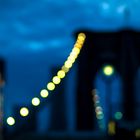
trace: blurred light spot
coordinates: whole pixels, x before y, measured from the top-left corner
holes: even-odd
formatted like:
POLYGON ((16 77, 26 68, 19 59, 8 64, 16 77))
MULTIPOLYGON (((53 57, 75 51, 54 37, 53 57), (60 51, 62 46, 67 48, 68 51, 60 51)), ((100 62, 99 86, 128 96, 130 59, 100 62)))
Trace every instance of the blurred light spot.
POLYGON ((60 70, 60 72, 59 70, 57 74, 59 78, 64 78, 65 76, 65 72, 62 70, 60 70))
POLYGON ((79 39, 79 41, 78 39, 76 43, 81 47, 76 47, 80 49, 82 46, 84 42, 84 41, 79 39))
POLYGON ((71 68, 72 66, 72 62, 68 60, 67 60, 64 65, 66 68, 71 68))
POLYGON ((115 119, 119 120, 122 119, 123 115, 121 112, 116 112, 115 115, 115 119))
POLYGON ((56 77, 53 77, 53 82, 54 84, 58 84, 62 81, 61 80, 58 76, 54 76, 56 77))
POLYGON ((12 117, 8 117, 7 122, 7 124, 11 126, 15 124, 15 119, 12 117))
POLYGON ((72 50, 72 52, 77 53, 75 54, 79 54, 80 53, 80 49, 76 47, 75 46, 72 50))
POLYGON ((64 66, 63 65, 62 69, 66 74, 69 70, 69 68, 68 68, 64 66))
POLYGON ((78 39, 80 40, 84 40, 86 37, 87 36, 83 33, 79 33, 81 34, 78 34, 78 39))
POLYGON ((45 98, 48 97, 49 94, 47 90, 45 89, 43 89, 43 91, 42 89, 40 93, 41 97, 45 98))
POLYGON ((105 128, 104 124, 102 123, 103 124, 99 124, 99 128, 104 130, 105 128))
POLYGON ((111 76, 114 72, 114 68, 110 65, 105 66, 103 69, 103 73, 107 76, 111 76))
POLYGON ((140 138, 140 129, 137 129, 135 132, 135 136, 136 138, 140 138))
POLYGON ((109 121, 108 127, 108 131, 109 135, 115 135, 116 131, 116 126, 115 122, 111 121, 110 123, 109 121))
POLYGON ((103 111, 102 113, 101 111, 96 114, 97 119, 101 120, 102 118, 103 120, 104 116, 103 111))
POLYGON ((47 89, 51 91, 55 89, 55 87, 54 83, 51 82, 47 84, 47 89))
POLYGON ((41 103, 40 102, 39 98, 36 97, 32 99, 32 104, 33 106, 37 106, 41 103))
POLYGON ((95 110, 96 114, 97 113, 102 111, 102 107, 98 106, 97 106, 95 110))
MULTIPOLYGON (((78 39, 76 43, 74 46, 76 48, 81 49, 81 44, 79 44, 78 39)), ((83 42, 83 41, 82 40, 82 42, 83 42)))
POLYGON ((71 58, 72 56, 75 60, 78 56, 79 55, 75 52, 71 52, 70 55, 71 58))
POLYGON ((98 123, 99 127, 101 130, 105 130, 105 124, 103 120, 99 120, 98 123))
POLYGON ((92 92, 92 96, 94 97, 97 93, 97 89, 93 89, 92 92))
POLYGON ((28 116, 29 112, 28 108, 23 107, 23 108, 20 109, 20 115, 24 117, 28 116))
POLYGON ((94 101, 95 102, 99 101, 99 96, 98 95, 94 95, 93 99, 94 101))
POLYGON ((68 59, 70 61, 73 63, 75 62, 75 58, 71 56, 69 56, 68 59))

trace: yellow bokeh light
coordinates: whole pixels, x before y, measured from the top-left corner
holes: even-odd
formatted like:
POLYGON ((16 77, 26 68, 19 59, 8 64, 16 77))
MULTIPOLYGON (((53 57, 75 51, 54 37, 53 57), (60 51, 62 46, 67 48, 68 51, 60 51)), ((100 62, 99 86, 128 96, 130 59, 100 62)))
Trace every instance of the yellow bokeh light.
POLYGON ((80 46, 78 47, 81 48, 84 42, 84 38, 83 40, 79 39, 78 39, 76 43, 80 46))
POLYGON ((62 69, 66 74, 69 70, 69 68, 68 68, 64 66, 63 65, 62 69))
POLYGON ((70 58, 71 57, 74 59, 76 59, 78 56, 79 55, 73 52, 71 52, 70 54, 70 58))
POLYGON ((83 44, 79 44, 78 41, 75 46, 81 50, 81 49, 83 46, 83 44))
POLYGON ((136 138, 140 138, 140 129, 137 129, 135 132, 135 134, 136 138))
POLYGON ((47 89, 51 91, 55 89, 55 87, 54 83, 51 82, 47 84, 47 89))
POLYGON ((60 78, 64 78, 65 76, 65 72, 63 70, 59 70, 61 71, 58 71, 57 76, 60 78))
POLYGON ((67 68, 71 68, 72 66, 72 62, 68 60, 64 63, 64 66, 67 68))
POLYGON ((72 51, 70 54, 70 56, 72 56, 76 58, 77 58, 78 54, 76 51, 72 51))
POLYGON ((42 98, 47 98, 49 94, 47 90, 46 89, 42 89, 44 90, 41 90, 40 94, 42 98))
POLYGON ((20 109, 20 115, 24 117, 28 116, 29 112, 28 108, 24 107, 20 109))
POLYGON ((74 46, 74 48, 79 48, 77 49, 81 50, 81 46, 77 41, 74 46))
POLYGON ((38 106, 40 103, 40 99, 36 97, 32 99, 32 105, 34 106, 38 106))
POLYGON ((7 120, 7 124, 11 126, 15 124, 15 119, 12 117, 8 117, 7 120))
POLYGON ((58 84, 62 81, 61 80, 58 76, 53 77, 53 80, 52 80, 54 84, 58 84))
POLYGON ((103 70, 103 71, 106 76, 111 76, 114 72, 114 68, 110 65, 108 65, 104 67, 103 70))
POLYGON ((85 40, 86 36, 84 33, 80 33, 79 35, 78 33, 78 39, 81 40, 85 40))
POLYGON ((75 46, 72 50, 72 52, 76 52, 74 53, 78 54, 80 53, 80 49, 76 47, 75 46))
POLYGON ((116 126, 115 122, 111 121, 110 123, 109 121, 108 127, 108 131, 109 135, 115 135, 116 131, 116 126))
POLYGON ((75 57, 71 56, 69 56, 67 60, 70 61, 72 62, 70 63, 74 63, 75 61, 75 57))

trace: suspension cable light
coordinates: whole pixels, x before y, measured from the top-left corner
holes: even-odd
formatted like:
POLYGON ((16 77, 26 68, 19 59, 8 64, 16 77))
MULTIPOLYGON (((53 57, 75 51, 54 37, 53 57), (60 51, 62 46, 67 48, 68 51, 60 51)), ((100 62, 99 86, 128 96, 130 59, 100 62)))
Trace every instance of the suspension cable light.
POLYGON ((62 66, 62 69, 66 74, 69 70, 70 69, 64 66, 62 66))
POLYGON ((72 66, 72 62, 68 60, 67 60, 64 65, 66 68, 71 68, 72 66))
MULTIPOLYGON (((70 54, 67 59, 64 63, 64 64, 61 68, 57 73, 57 75, 52 78, 52 81, 47 84, 47 89, 49 90, 44 89, 40 91, 40 96, 43 98, 47 98, 49 94, 48 90, 51 91, 53 91, 55 89, 55 85, 56 85, 60 84, 61 80, 62 79, 66 76, 66 72, 67 74, 68 72, 73 65, 77 58, 80 53, 81 49, 83 46, 84 42, 86 38, 86 35, 84 33, 80 33, 77 38, 77 40, 70 54)), ((20 115, 25 117, 28 116, 29 112, 30 111, 26 108, 21 108, 20 113, 20 115)), ((40 103, 40 99, 36 97, 34 97, 31 102, 33 106, 38 106, 40 103)), ((15 123, 15 122, 14 118, 10 117, 7 119, 7 123, 10 125, 14 125, 15 123)))
POLYGON ((20 114, 23 118, 24 117, 28 116, 29 112, 28 108, 24 107, 20 109, 20 114))
POLYGON ((55 88, 55 84, 53 82, 49 82, 47 85, 47 89, 51 91, 53 91, 55 88))
MULTIPOLYGON (((86 37, 84 33, 80 33, 78 36, 76 43, 75 43, 73 48, 70 54, 67 59, 64 63, 64 64, 61 69, 61 71, 60 69, 57 73, 57 76, 53 76, 56 78, 52 78, 54 79, 51 81, 55 84, 59 84, 61 81, 58 80, 57 82, 57 79, 60 78, 60 79, 64 78, 66 74, 70 69, 73 65, 78 56, 80 52, 86 37), (55 77, 59 77, 57 78, 55 77)), ((48 89, 48 86, 47 87, 48 89)))
POLYGON ((37 106, 41 103, 40 102, 39 98, 35 97, 32 99, 32 104, 33 106, 37 106))
POLYGON ((49 94, 49 93, 46 89, 42 89, 44 90, 41 90, 40 95, 42 98, 47 98, 49 94))
POLYGON ((63 78, 65 77, 65 71, 64 70, 60 70, 59 72, 58 70, 57 76, 62 79, 63 78))
POLYGON ((62 81, 61 80, 58 76, 54 76, 53 78, 53 82, 54 84, 58 84, 62 81))
POLYGON ((13 126, 15 123, 15 119, 12 117, 8 117, 7 120, 7 124, 11 126, 13 126))

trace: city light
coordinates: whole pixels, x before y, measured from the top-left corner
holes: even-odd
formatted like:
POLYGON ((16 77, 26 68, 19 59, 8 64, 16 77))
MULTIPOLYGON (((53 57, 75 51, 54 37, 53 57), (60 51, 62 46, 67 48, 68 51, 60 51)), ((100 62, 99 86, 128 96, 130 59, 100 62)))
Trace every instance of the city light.
POLYGON ((115 115, 115 119, 118 120, 122 119, 123 115, 121 112, 116 112, 115 115))
POLYGON ((47 90, 46 89, 42 89, 44 90, 41 90, 40 94, 42 98, 47 98, 49 94, 47 90))
POLYGON ((36 97, 32 99, 32 104, 33 106, 37 106, 41 103, 40 102, 39 98, 36 97))
POLYGON ((28 116, 29 112, 28 108, 24 107, 20 109, 20 114, 23 118, 24 117, 28 116))
POLYGON ((11 126, 13 126, 15 123, 15 119, 12 117, 8 117, 7 120, 7 124, 11 126))

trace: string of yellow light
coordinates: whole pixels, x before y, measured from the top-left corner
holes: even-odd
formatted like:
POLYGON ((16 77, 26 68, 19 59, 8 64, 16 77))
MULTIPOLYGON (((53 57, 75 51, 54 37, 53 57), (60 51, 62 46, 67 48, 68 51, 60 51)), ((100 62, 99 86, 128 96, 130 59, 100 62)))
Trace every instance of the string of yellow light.
MULTIPOLYGON (((52 78, 51 82, 48 83, 46 87, 47 88, 42 89, 40 92, 41 99, 42 98, 47 98, 49 95, 49 91, 51 91, 55 90, 56 86, 60 84, 63 78, 64 78, 71 68, 76 60, 78 56, 79 55, 85 41, 86 37, 87 36, 83 33, 79 33, 81 34, 78 34, 77 40, 70 54, 67 59, 64 63, 64 64, 54 77, 52 78)), ((28 116, 30 111, 29 110, 27 107, 22 107, 19 112, 22 117, 26 117, 28 116)), ((39 106, 41 102, 39 98, 37 97, 33 97, 35 98, 32 98, 31 102, 33 106, 39 106)), ((11 126, 13 126, 16 122, 15 118, 11 116, 7 118, 7 124, 11 126)))

